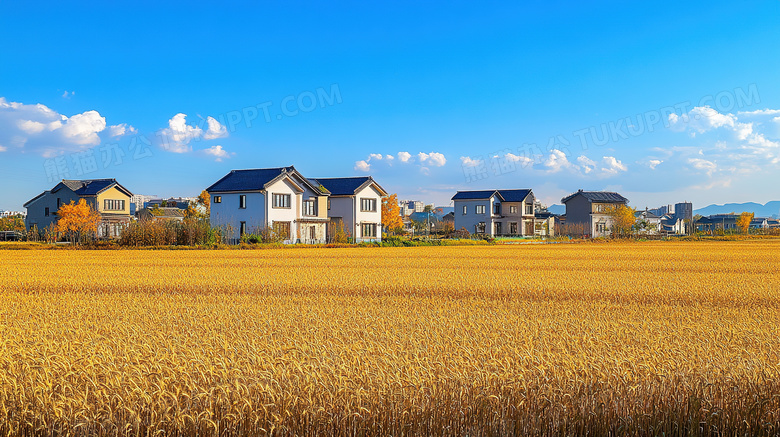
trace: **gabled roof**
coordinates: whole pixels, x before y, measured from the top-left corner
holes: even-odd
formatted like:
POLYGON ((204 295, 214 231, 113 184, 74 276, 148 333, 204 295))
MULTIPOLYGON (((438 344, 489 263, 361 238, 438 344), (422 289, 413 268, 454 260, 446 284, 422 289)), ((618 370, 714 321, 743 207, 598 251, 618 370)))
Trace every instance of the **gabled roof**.
POLYGON ((512 189, 510 190, 498 190, 499 194, 503 197, 504 201, 509 202, 523 202, 528 195, 532 193, 532 189, 512 189))
POLYGON ((50 192, 49 191, 45 191, 41 193, 28 201, 22 206, 25 208, 26 208, 35 201, 39 199, 46 194, 50 192))
POLYGON ((532 189, 503 189, 501 190, 487 190, 465 191, 458 191, 450 200, 481 200, 488 199, 494 195, 498 195, 502 202, 521 202, 525 200, 528 195, 532 193, 532 189))
POLYGON ((177 207, 159 207, 155 208, 145 208, 141 209, 138 213, 140 215, 147 214, 147 213, 156 218, 183 218, 185 215, 185 211, 177 207))
POLYGON ((65 186, 79 196, 91 196, 96 195, 106 190, 115 186, 121 191, 129 196, 133 196, 131 192, 122 186, 114 179, 95 179, 91 180, 63 180, 50 191, 54 194, 65 186))
POLYGON ((628 203, 628 199, 619 194, 614 192, 598 191, 584 191, 580 189, 580 190, 562 199, 562 203, 565 203, 577 196, 581 195, 591 202, 618 203, 628 203))
POLYGON ((330 194, 321 190, 318 186, 311 183, 311 181, 304 177, 292 166, 287 167, 254 169, 233 170, 208 188, 205 190, 208 192, 231 192, 260 191, 270 184, 284 177, 289 177, 298 189, 304 190, 299 184, 307 185, 311 190, 324 195, 330 194))
POLYGON ((646 211, 638 211, 635 213, 635 217, 642 217, 642 216, 649 219, 658 219, 662 217, 653 213, 648 210, 644 210, 646 211))
POLYGON ((478 190, 476 191, 458 191, 450 200, 483 200, 488 199, 497 194, 504 201, 503 196, 496 190, 478 190))
POLYGON ((361 177, 329 178, 320 178, 310 179, 311 182, 322 186, 334 196, 349 196, 354 195, 359 191, 368 186, 373 184, 383 197, 388 194, 371 176, 363 176, 361 177))

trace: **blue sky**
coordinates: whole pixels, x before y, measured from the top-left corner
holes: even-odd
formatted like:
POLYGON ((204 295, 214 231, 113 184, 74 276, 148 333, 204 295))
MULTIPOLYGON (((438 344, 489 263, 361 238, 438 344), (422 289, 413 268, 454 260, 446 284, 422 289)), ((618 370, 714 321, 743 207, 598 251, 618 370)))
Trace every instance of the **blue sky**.
POLYGON ((62 178, 115 178, 134 193, 167 196, 193 196, 232 169, 293 165, 311 178, 370 174, 389 191, 406 198, 446 205, 456 190, 495 188, 530 188, 549 205, 578 188, 618 190, 640 208, 687 200, 699 207, 712 203, 777 200, 780 175, 780 1, 729 3, 712 1, 657 4, 537 2, 521 5, 494 3, 295 3, 165 4, 146 2, 119 4, 0 2, 0 209, 15 209, 62 178))

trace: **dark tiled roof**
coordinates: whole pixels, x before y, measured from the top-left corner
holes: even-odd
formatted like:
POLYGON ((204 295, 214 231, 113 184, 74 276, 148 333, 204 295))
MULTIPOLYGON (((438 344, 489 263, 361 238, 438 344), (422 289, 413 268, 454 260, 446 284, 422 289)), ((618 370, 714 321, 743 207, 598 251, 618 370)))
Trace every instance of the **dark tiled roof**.
POLYGON ((580 190, 575 193, 563 198, 561 203, 565 203, 578 195, 582 195, 591 202, 620 203, 627 203, 628 199, 619 194, 614 192, 598 191, 586 191, 580 190))
POLYGON ((63 180, 61 183, 78 195, 81 196, 97 195, 104 190, 109 188, 115 185, 119 186, 121 190, 130 192, 117 183, 115 179, 95 179, 93 180, 63 180))
POLYGON ((263 190, 266 184, 279 176, 290 167, 282 167, 278 168, 255 169, 237 170, 233 170, 218 181, 205 190, 208 192, 254 191, 263 190))
POLYGON ((451 200, 478 200, 487 199, 496 194, 497 190, 482 190, 478 191, 459 191, 453 196, 451 200))
POLYGON ((380 186, 369 176, 364 176, 362 177, 328 178, 320 178, 310 179, 314 185, 323 185, 333 196, 345 196, 354 195, 357 190, 368 183, 374 183, 383 195, 387 194, 385 190, 380 186))
POLYGON ((511 190, 498 190, 499 194, 503 197, 504 201, 509 202, 521 202, 531 193, 531 189, 513 189, 511 190))

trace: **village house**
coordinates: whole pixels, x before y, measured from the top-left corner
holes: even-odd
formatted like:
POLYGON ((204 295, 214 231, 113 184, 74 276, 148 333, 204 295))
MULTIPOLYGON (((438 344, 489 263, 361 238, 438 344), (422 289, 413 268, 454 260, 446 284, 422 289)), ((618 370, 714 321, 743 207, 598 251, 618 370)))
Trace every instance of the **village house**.
POLYGON ((469 233, 489 235, 493 237, 500 236, 533 236, 535 232, 535 223, 534 206, 535 198, 531 189, 512 189, 504 190, 458 191, 452 198, 455 206, 454 213, 454 222, 455 230, 466 229, 469 233))
POLYGON ((210 220, 212 226, 224 228, 228 238, 235 242, 247 233, 256 234, 272 230, 274 234, 286 243, 325 243, 328 218, 328 204, 329 192, 301 175, 293 166, 277 168, 234 170, 206 189, 211 199, 210 220))
POLYGON ((83 199, 101 215, 97 234, 98 238, 119 238, 122 230, 130 223, 130 200, 133 194, 114 179, 95 179, 93 180, 63 180, 50 190, 45 191, 23 205, 27 209, 26 226, 28 230, 36 229, 41 230, 58 221, 56 213, 62 205, 83 199))
POLYGON ((341 226, 356 242, 381 241, 382 237, 382 227, 381 212, 382 198, 389 194, 370 176, 361 177, 329 178, 321 178, 311 179, 311 182, 317 185, 325 192, 329 193, 327 208, 327 216, 331 222, 331 230, 341 226))
POLYGON ((611 235, 612 219, 607 213, 610 208, 628 204, 628 199, 615 192, 597 191, 584 191, 580 190, 562 199, 562 203, 566 206, 565 220, 567 232, 572 235, 579 235, 588 237, 603 237, 611 235))

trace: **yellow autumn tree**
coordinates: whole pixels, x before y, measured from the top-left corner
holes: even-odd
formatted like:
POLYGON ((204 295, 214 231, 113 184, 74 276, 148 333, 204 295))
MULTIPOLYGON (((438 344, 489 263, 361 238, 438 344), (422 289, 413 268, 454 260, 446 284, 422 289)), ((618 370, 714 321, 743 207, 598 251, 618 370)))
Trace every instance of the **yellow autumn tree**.
POLYGON ((209 218, 210 212, 210 197, 207 191, 203 190, 197 198, 195 202, 191 202, 188 206, 185 212, 185 218, 195 218, 200 219, 209 218))
POLYGON ((636 220, 635 215, 637 211, 633 208, 620 204, 622 205, 611 206, 605 209, 605 213, 610 217, 612 222, 611 229, 612 237, 626 237, 632 234, 636 220))
POLYGON ((67 234, 71 242, 76 244, 87 238, 93 236, 97 231, 101 218, 100 214, 87 203, 85 199, 80 199, 77 203, 71 202, 67 204, 63 204, 57 212, 58 221, 56 227, 56 232, 67 234))
POLYGON ((749 229, 751 223, 754 217, 754 213, 742 212, 736 220, 736 225, 743 233, 747 233, 749 229))
POLYGON ((389 233, 395 233, 403 228, 403 222, 400 216, 400 210, 396 194, 392 194, 382 199, 382 204, 381 219, 384 230, 389 233))

